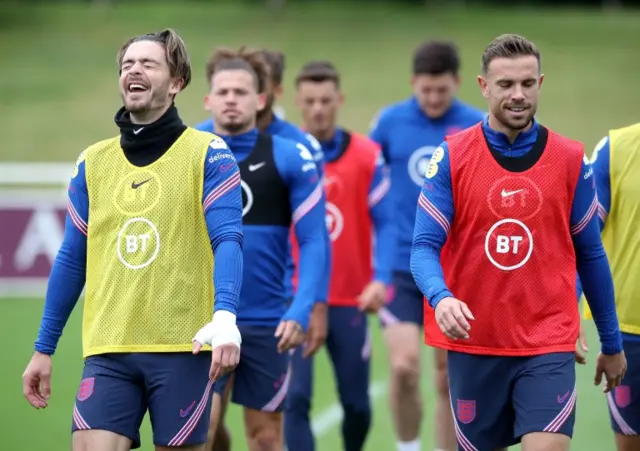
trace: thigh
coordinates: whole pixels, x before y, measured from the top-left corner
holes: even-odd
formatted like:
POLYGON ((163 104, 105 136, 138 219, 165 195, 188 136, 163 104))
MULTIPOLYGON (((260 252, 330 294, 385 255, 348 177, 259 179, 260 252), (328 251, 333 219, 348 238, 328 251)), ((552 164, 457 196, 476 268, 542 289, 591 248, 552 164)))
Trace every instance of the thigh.
POLYGON ((73 424, 72 429, 75 435, 76 431, 97 430, 104 430, 128 438, 132 443, 132 449, 140 446, 139 429, 145 414, 147 406, 144 397, 143 379, 130 364, 127 355, 109 354, 89 357, 85 360, 82 378, 77 394, 73 412, 73 424))
POLYGON ((456 435, 461 450, 492 450, 510 446, 514 443, 513 434, 514 413, 510 403, 513 368, 509 361, 503 357, 481 356, 449 351, 447 355, 451 405, 456 435))
POLYGON ((607 394, 607 399, 611 420, 612 427, 615 432, 622 435, 631 436, 640 435, 640 341, 624 341, 624 349, 628 365, 627 372, 620 386, 616 387, 613 391, 607 394))
POLYGON ((275 329, 271 327, 257 326, 239 326, 243 339, 240 363, 234 373, 234 383, 231 398, 232 402, 250 409, 268 412, 280 412, 283 408, 291 377, 289 353, 279 353, 277 347, 278 339, 274 337, 275 329))
POLYGON ((531 357, 521 358, 521 364, 516 378, 512 397, 512 401, 516 416, 514 428, 514 436, 518 439, 527 434, 539 432, 557 433, 572 437, 575 418, 576 390, 575 358, 573 353, 555 353, 531 357))
POLYGON ((413 323, 420 327, 423 327, 423 296, 416 284, 411 273, 402 271, 397 271, 393 273, 392 284, 393 287, 390 301, 381 309, 378 315, 382 327, 387 327, 399 323, 413 323))
POLYGON ((211 352, 203 352, 197 355, 185 352, 140 354, 140 364, 145 374, 150 418, 154 437, 154 444, 158 447, 179 447, 199 445, 206 443, 210 417, 213 381, 209 378, 211 352))
POLYGON ((340 398, 343 405, 356 408, 366 408, 369 404, 369 398, 368 394, 370 375, 371 337, 366 314, 362 313, 355 307, 329 307, 329 332, 327 340, 327 349, 333 364, 340 398))

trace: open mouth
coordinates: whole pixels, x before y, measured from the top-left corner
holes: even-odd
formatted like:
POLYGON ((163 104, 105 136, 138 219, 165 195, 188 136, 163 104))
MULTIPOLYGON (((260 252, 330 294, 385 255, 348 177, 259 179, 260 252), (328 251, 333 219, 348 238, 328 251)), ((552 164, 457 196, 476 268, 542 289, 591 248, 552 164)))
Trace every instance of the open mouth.
POLYGON ((149 88, 145 85, 139 82, 135 82, 133 83, 129 83, 127 87, 128 91, 131 93, 139 93, 148 91, 149 88))
POLYGON ((507 107, 506 109, 510 111, 515 113, 519 113, 523 112, 528 108, 521 106, 517 107, 513 106, 511 107, 507 107))

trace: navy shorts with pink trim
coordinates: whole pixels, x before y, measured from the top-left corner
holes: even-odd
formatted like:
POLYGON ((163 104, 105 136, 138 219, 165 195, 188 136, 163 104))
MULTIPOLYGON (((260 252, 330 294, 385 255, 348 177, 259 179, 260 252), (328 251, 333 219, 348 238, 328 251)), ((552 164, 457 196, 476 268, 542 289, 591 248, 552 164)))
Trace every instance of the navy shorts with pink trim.
POLYGON ((208 378, 212 353, 206 352, 196 355, 182 353, 142 353, 108 354, 88 357, 85 362, 82 378, 74 406, 72 430, 106 430, 132 439, 132 450, 141 446, 139 430, 144 416, 149 410, 153 433, 153 441, 156 446, 175 447, 206 443, 211 407, 212 381, 208 378))
POLYGON ((412 323, 422 328, 423 326, 424 297, 417 286, 411 273, 407 271, 394 271, 392 275, 392 287, 389 302, 380 310, 378 314, 380 321, 382 327, 387 327, 399 323, 412 323))
POLYGON ((507 357, 474 355, 450 351, 448 355, 448 365, 451 402, 459 451, 483 451, 509 447, 519 442, 524 435, 535 432, 546 432, 559 433, 572 437, 575 419, 576 391, 575 358, 573 353, 557 353, 526 357, 507 357))
POLYGON ((214 384, 214 392, 220 394, 224 392, 233 374, 231 402, 250 409, 268 412, 281 412, 283 408, 291 377, 290 361, 289 352, 279 353, 277 347, 280 338, 274 337, 276 327, 238 324, 242 339, 240 361, 233 373, 224 376, 214 384))
POLYGON ((630 436, 640 435, 640 337, 636 338, 632 341, 628 340, 624 340, 624 350, 626 357, 628 366, 626 374, 620 386, 616 387, 613 391, 607 394, 607 398, 611 420, 612 427, 615 432, 619 434, 630 436))

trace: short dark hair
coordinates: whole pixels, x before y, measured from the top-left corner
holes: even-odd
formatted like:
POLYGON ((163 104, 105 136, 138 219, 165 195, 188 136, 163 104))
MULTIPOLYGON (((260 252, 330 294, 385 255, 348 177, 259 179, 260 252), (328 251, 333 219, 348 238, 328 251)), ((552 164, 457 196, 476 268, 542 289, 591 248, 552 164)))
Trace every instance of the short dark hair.
POLYGON ((171 77, 182 79, 182 85, 181 90, 183 90, 189 85, 192 75, 190 61, 185 44, 181 37, 173 29, 167 28, 157 32, 144 34, 128 39, 121 47, 117 55, 117 62, 119 74, 122 70, 122 64, 125 53, 134 42, 147 41, 157 42, 164 47, 166 60, 169 67, 171 77))
POLYGON ((220 71, 227 70, 245 70, 253 75, 258 94, 265 92, 268 81, 269 73, 269 68, 261 52, 256 50, 250 49, 243 46, 237 50, 233 50, 226 48, 218 48, 213 52, 206 65, 206 73, 207 81, 210 85, 214 74, 220 71))
POLYGON ((522 36, 514 34, 503 34, 494 39, 485 49, 482 55, 482 72, 486 73, 491 61, 498 58, 515 58, 521 56, 533 56, 537 59, 539 67, 541 68, 541 55, 535 44, 522 36))
POLYGON ((283 53, 275 51, 264 49, 261 52, 270 70, 271 81, 274 86, 278 86, 282 84, 283 80, 285 65, 285 57, 283 53))
POLYGON ((422 44, 415 50, 413 58, 413 75, 441 75, 447 73, 458 75, 460 67, 460 60, 457 48, 453 42, 443 41, 429 41, 422 44))
POLYGON ((320 83, 330 81, 334 83, 338 88, 340 85, 340 76, 334 65, 329 61, 311 61, 304 65, 297 76, 295 82, 296 86, 303 82, 309 82, 320 83))

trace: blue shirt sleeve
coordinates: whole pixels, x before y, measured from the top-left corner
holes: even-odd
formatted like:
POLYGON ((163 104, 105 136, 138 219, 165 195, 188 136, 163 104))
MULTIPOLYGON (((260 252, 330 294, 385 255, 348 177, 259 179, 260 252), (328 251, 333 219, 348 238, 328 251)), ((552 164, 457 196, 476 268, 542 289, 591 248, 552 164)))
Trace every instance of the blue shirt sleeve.
POLYGON ((605 136, 596 146, 591 157, 591 165, 593 169, 595 178, 596 188, 599 203, 598 208, 598 217, 601 230, 604 229, 607 217, 611 208, 610 168, 610 150, 609 137, 605 136))
POLYGON ((64 328, 84 288, 86 277, 87 238, 89 218, 89 199, 86 181, 84 155, 80 154, 68 190, 67 213, 65 223, 65 231, 63 241, 54 261, 48 283, 45 299, 44 310, 37 339, 34 347, 36 351, 49 355, 53 355, 64 328))
POLYGON ((304 146, 299 144, 292 148, 290 144, 284 144, 274 139, 274 144, 279 145, 274 153, 276 165, 283 179, 289 188, 292 214, 292 222, 299 248, 298 286, 292 303, 282 320, 295 320, 307 331, 310 313, 320 291, 322 281, 326 274, 327 245, 328 239, 325 218, 325 203, 323 189, 313 158, 309 150, 304 146))
POLYGON ((221 138, 215 137, 207 151, 204 170, 203 209, 211 245, 214 255, 215 261, 213 278, 215 290, 215 298, 214 311, 223 310, 236 314, 242 282, 243 266, 243 259, 242 248, 243 243, 242 224, 242 198, 240 182, 240 174, 235 157, 221 138))
POLYGON ((388 194, 391 184, 388 169, 385 164, 381 153, 376 164, 369 191, 368 200, 370 215, 375 229, 374 280, 379 281, 387 285, 391 283, 391 263, 394 250, 394 241, 390 239, 394 232, 392 213, 392 205, 390 196, 388 194))
POLYGON ((586 159, 582 165, 574 196, 571 213, 571 233, 577 260, 577 271, 588 303, 594 318, 602 346, 602 353, 607 354, 614 354, 622 351, 622 339, 617 317, 612 276, 607 257, 602 242, 600 233, 599 220, 597 216, 598 204, 593 169, 586 159))
POLYGON ((418 287, 427 299, 433 309, 442 298, 453 296, 446 284, 440 260, 440 255, 449 233, 454 216, 454 207, 448 145, 444 142, 433 153, 419 198, 418 202, 411 255, 411 271, 418 287))
POLYGON ((302 144, 309 149, 313 156, 313 159, 316 164, 317 170, 321 179, 324 174, 324 155, 321 144, 319 142, 314 136, 309 133, 303 132, 305 139, 302 144))
MULTIPOLYGON (((332 260, 331 256, 332 252, 330 236, 325 224, 325 236, 324 240, 326 260, 325 261, 323 277, 320 283, 315 302, 324 303, 328 301, 330 286, 331 268, 332 260)), ((324 156, 321 144, 318 141, 312 134, 301 131, 304 136, 304 140, 300 143, 311 152, 320 179, 324 178, 324 156)), ((322 203, 326 206, 326 199, 324 191, 322 203)), ((290 264, 293 264, 292 259, 290 264)))
MULTIPOLYGON (((598 208, 597 212, 600 228, 601 232, 604 228, 611 206, 610 173, 609 165, 610 159, 610 154, 609 137, 605 136, 597 144, 592 153, 590 162, 593 169, 596 187, 596 192, 598 199, 598 208)), ((578 276, 577 285, 577 295, 579 301, 583 292, 580 279, 578 276)))
POLYGON ((388 142, 387 138, 388 134, 388 109, 381 109, 373 119, 370 125, 369 138, 378 143, 381 147, 383 156, 388 164, 389 163, 388 146, 388 142))

